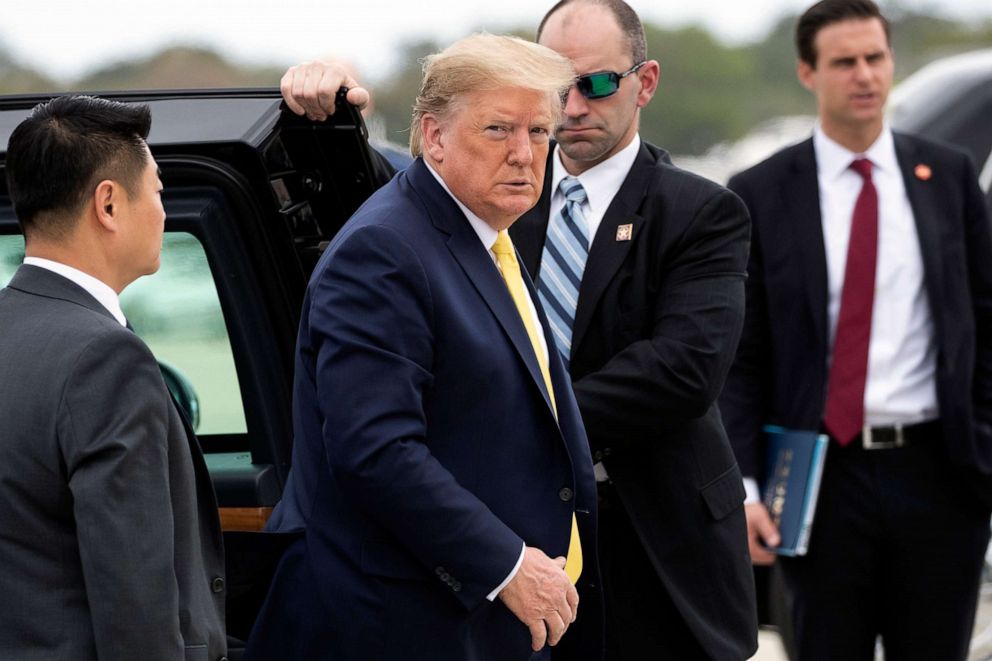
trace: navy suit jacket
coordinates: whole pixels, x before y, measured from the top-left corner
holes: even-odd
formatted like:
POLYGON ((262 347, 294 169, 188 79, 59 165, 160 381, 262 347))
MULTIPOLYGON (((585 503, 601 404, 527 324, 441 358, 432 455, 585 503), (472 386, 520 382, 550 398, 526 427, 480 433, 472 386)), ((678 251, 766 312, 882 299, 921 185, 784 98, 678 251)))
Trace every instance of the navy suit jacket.
MULTIPOLYGON (((453 660, 531 658, 529 632, 500 601, 485 598, 511 572, 525 543, 554 557, 567 553, 573 510, 582 535, 585 560, 584 583, 596 583, 595 521, 596 492, 589 449, 566 373, 553 350, 550 365, 558 412, 557 422, 526 331, 493 260, 454 201, 419 160, 370 198, 335 238, 315 269, 304 301, 295 372, 293 467, 283 500, 274 513, 271 529, 305 531, 283 558, 249 644, 252 658, 453 660)), ((542 313, 548 347, 554 346, 542 313)))
MULTIPOLYGON (((761 428, 767 422, 802 429, 820 428, 828 375, 828 288, 814 147, 811 139, 781 151, 730 180, 729 187, 740 195, 750 209, 753 224, 745 326, 737 356, 720 401, 724 421, 745 475, 761 477, 765 449, 761 428)), ((962 151, 917 137, 895 133, 895 148, 919 237, 937 352, 936 384, 945 451, 963 481, 971 485, 978 502, 992 508, 992 245, 988 217, 972 164, 962 151), (917 165, 927 165, 932 176, 916 176, 917 165)))

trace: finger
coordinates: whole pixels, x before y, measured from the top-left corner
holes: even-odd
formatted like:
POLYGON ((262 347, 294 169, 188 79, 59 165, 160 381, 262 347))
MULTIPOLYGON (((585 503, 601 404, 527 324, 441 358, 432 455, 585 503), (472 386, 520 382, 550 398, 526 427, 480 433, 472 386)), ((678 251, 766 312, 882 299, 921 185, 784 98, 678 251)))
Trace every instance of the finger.
POLYGON ((571 617, 571 622, 574 622, 577 617, 577 613, 579 604, 579 596, 575 587, 571 585, 565 595, 571 617))
MULTIPOLYGON (((319 88, 324 78, 324 73, 321 68, 315 65, 310 65, 307 69, 301 97, 301 101, 307 112, 307 116, 313 120, 322 120, 326 119, 326 112, 321 106, 319 99, 319 88)), ((331 109, 333 112, 333 102, 331 109)))
POLYGON ((567 590, 561 593, 554 601, 554 608, 560 618, 564 621, 566 626, 572 622, 572 609, 567 597, 567 590))
POLYGON ((284 74, 280 81, 280 90, 286 104, 292 112, 298 115, 305 115, 305 109, 297 101, 293 93, 295 78, 295 71, 298 67, 292 67, 284 74))
POLYGON ((371 99, 369 92, 365 88, 358 86, 353 87, 349 85, 349 90, 346 97, 349 103, 356 106, 360 111, 365 109, 368 105, 371 99))
POLYGON ((566 563, 566 558, 563 556, 559 556, 555 558, 554 557, 553 561, 558 567, 564 570, 566 563))
POLYGON ((545 616, 544 621, 548 629, 548 644, 554 646, 558 644, 567 629, 567 625, 559 613, 556 611, 545 616))
POLYGON ((532 650, 538 652, 544 648, 547 638, 547 629, 544 620, 539 620, 528 625, 532 638, 532 650))
POLYGON ((759 520, 758 531, 760 537, 767 547, 775 547, 779 545, 781 541, 780 535, 776 526, 770 519, 762 521, 759 520))
POLYGON ((772 519, 764 505, 760 503, 754 503, 745 506, 745 511, 748 534, 750 538, 761 539, 767 546, 777 546, 781 541, 779 534, 778 528, 772 519))
POLYGON ((343 86, 350 88, 358 85, 351 77, 343 73, 340 69, 329 67, 322 70, 322 74, 315 101, 321 111, 327 116, 333 115, 336 111, 336 96, 339 89, 343 86))
POLYGON ((752 564, 765 566, 773 564, 776 558, 775 554, 753 540, 749 540, 749 549, 751 556, 752 564))
POLYGON ((311 62, 297 67, 292 83, 292 94, 294 99, 303 109, 307 117, 315 120, 310 103, 307 98, 308 88, 308 83, 310 76, 311 62))

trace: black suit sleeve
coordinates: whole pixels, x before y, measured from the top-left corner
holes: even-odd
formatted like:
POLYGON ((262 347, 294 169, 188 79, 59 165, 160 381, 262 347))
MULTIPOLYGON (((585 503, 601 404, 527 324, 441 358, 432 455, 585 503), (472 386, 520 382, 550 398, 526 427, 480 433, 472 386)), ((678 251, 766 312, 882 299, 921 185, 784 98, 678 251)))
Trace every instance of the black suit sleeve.
MULTIPOLYGON (((759 478, 764 451, 762 445, 761 427, 767 421, 770 366, 768 307, 764 281, 762 242, 759 224, 753 221, 745 291, 746 304, 743 328, 738 349, 719 401, 723 421, 742 472, 746 477, 759 478)), ((758 208, 756 194, 742 177, 733 177, 727 186, 740 196, 754 215, 758 208)))
MULTIPOLYGON (((656 260, 659 274, 640 273, 637 277, 659 277, 660 289, 650 311, 652 325, 650 337, 632 343, 614 355, 602 368, 574 382, 575 394, 590 438, 595 446, 621 444, 633 438, 658 438, 658 432, 706 414, 720 392, 736 348, 743 318, 745 266, 748 252, 749 217, 739 198, 728 191, 708 183, 704 186, 687 184, 672 191, 666 202, 672 218, 684 213, 691 219, 664 258, 656 260)), ((660 224, 666 219, 652 219, 660 224)))

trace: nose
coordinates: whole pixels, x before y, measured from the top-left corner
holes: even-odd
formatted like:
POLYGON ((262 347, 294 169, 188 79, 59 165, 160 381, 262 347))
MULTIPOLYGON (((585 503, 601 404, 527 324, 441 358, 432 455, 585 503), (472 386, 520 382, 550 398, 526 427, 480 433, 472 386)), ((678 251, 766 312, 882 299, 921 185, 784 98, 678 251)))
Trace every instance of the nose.
POLYGON ((580 117, 588 113, 588 101, 579 91, 576 85, 572 85, 567 94, 565 100, 564 112, 567 118, 575 118, 580 117))
POLYGON ((533 153, 529 129, 523 128, 516 131, 510 139, 509 150, 507 160, 510 165, 525 166, 532 164, 533 159, 533 153))
POLYGON ((872 75, 872 68, 866 58, 859 58, 856 63, 855 68, 855 75, 856 79, 864 81, 870 79, 872 75))

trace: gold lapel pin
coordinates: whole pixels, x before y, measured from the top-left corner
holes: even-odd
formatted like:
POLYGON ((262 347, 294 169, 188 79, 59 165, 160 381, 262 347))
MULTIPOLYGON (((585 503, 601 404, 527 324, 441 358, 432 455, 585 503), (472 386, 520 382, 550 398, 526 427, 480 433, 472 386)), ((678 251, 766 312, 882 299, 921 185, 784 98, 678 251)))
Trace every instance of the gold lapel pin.
POLYGON ((616 236, 615 240, 619 242, 622 241, 630 241, 632 237, 633 224, 624 224, 617 227, 616 236))
POLYGON ((932 170, 928 165, 924 164, 918 164, 915 168, 914 173, 916 177, 922 181, 927 181, 931 178, 932 174, 932 170))

